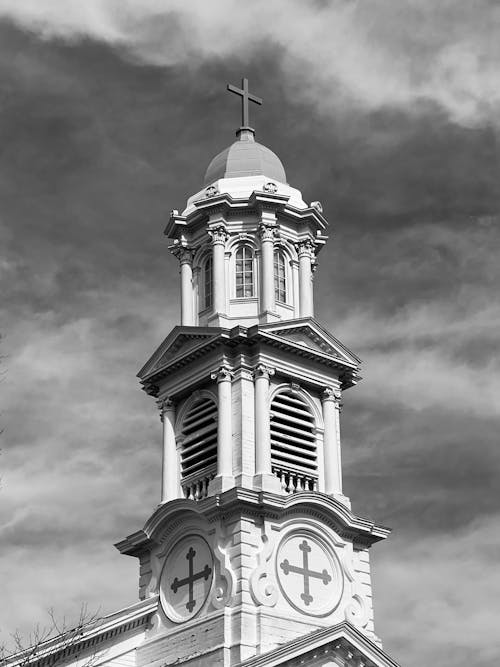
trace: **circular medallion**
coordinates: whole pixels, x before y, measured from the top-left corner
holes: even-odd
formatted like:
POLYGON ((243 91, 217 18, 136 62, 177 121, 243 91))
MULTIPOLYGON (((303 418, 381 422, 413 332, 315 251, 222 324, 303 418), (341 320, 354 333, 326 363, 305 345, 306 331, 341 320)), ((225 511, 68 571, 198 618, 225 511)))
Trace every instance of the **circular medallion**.
POLYGON ((162 606, 167 616, 174 622, 182 622, 195 616, 203 606, 209 594, 213 577, 213 559, 211 549, 204 539, 196 535, 192 535, 182 539, 172 548, 167 557, 162 571, 160 583, 160 597, 162 606))
POLYGON ((315 616, 329 615, 339 604, 343 589, 343 578, 339 561, 331 549, 319 538, 306 531, 292 533, 284 539, 278 550, 276 564, 278 581, 283 595, 294 608, 305 614, 315 616))

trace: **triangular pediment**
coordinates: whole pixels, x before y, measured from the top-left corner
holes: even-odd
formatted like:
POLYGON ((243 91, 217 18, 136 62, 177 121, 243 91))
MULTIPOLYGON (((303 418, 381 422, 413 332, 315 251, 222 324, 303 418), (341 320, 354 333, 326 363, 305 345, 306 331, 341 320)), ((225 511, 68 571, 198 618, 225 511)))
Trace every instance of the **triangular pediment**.
POLYGON ((260 329, 271 336, 277 337, 294 345, 324 354, 337 359, 345 363, 356 366, 360 364, 360 359, 339 341, 314 320, 308 319, 297 320, 269 325, 265 325, 260 329))
POLYGON ((360 665, 367 667, 400 667, 387 653, 385 653, 374 639, 348 622, 344 621, 336 625, 318 630, 281 644, 278 648, 251 658, 239 663, 237 667, 299 667, 303 665, 309 665, 316 667, 324 667, 332 665, 345 665, 345 667, 354 667, 360 665))
POLYGON ((202 347, 205 343, 220 335, 220 329, 213 327, 208 328, 194 327, 185 327, 177 326, 172 331, 138 373, 138 377, 142 380, 155 373, 175 359, 180 358, 198 347, 202 347))

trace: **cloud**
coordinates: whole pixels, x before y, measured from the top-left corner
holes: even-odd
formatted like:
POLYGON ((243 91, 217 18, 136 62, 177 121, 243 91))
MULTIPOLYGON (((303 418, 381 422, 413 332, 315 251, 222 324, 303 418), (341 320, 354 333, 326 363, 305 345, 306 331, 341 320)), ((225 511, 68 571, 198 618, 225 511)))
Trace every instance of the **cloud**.
POLYGON ((495 602, 500 594, 500 578, 497 565, 500 546, 497 527, 500 517, 496 515, 476 522, 452 537, 445 532, 426 537, 422 535, 413 541, 404 543, 396 538, 374 548, 372 557, 374 564, 375 628, 391 645, 396 660, 400 652, 419 658, 412 664, 451 664, 462 667, 472 664, 478 667, 485 667, 495 660, 500 648, 500 642, 496 628, 495 602), (386 559, 377 557, 376 548, 386 551, 386 559), (387 620, 377 624, 377 615, 387 620), (383 591, 390 591, 389 595, 380 595, 383 591))
POLYGON ((485 0, 470 5, 447 0, 438 6, 429 0, 406 0, 396 4, 391 0, 364 3, 351 0, 338 0, 325 5, 281 0, 270 3, 263 0, 244 5, 234 0, 219 0, 215 3, 148 0, 141 2, 109 0, 23 1, 1 0, 0 15, 48 39, 78 40, 88 38, 106 42, 125 49, 146 63, 165 67, 188 62, 197 67, 206 58, 224 58, 256 52, 264 42, 278 46, 286 53, 282 66, 290 94, 316 104, 322 114, 331 115, 332 110, 350 108, 354 103, 370 110, 392 106, 418 111, 420 103, 429 100, 444 108, 454 122, 470 125, 497 120, 500 95, 496 82, 500 56, 500 47, 496 38, 500 21, 499 8, 485 0))
POLYGON ((45 610, 53 606, 58 618, 77 615, 81 603, 87 601, 91 609, 128 605, 136 596, 137 569, 135 561, 114 553, 113 543, 140 526, 158 501, 160 481, 157 474, 160 453, 161 427, 154 403, 140 391, 134 376, 138 367, 169 326, 167 307, 160 313, 155 294, 151 295, 146 286, 122 279, 119 289, 89 291, 79 297, 80 316, 61 320, 55 309, 28 318, 16 318, 9 325, 7 371, 2 388, 2 424, 3 428, 0 521, 2 541, 9 559, 0 559, 4 600, 16 601, 0 608, 0 627, 6 632, 19 628, 28 633, 36 621, 44 622, 45 610), (115 575, 127 580, 120 592, 113 591, 115 575), (5 573, 14 561, 19 575, 11 579, 5 573), (112 578, 104 563, 116 561, 112 578))
MULTIPOLYGON (((2 330, 7 374, 2 384, 0 502, 2 592, 17 604, 0 608, 0 623, 5 631, 43 619, 45 607, 78 610, 81 600, 110 609, 136 600, 137 563, 116 553, 111 543, 139 528, 157 503, 161 435, 155 403, 138 389, 135 372, 178 319, 178 267, 161 234, 168 212, 198 190, 208 160, 233 139, 237 99, 224 103, 224 84, 246 73, 265 102, 258 136, 282 157, 291 183, 301 188, 308 199, 321 199, 333 232, 315 276, 316 313, 319 320, 364 359, 363 382, 345 394, 341 425, 347 488, 356 510, 395 527, 395 537, 374 549, 375 591, 376 620, 387 649, 405 664, 428 664, 433 645, 444 665, 444 637, 453 646, 455 607, 444 598, 461 584, 460 567, 448 542, 467 552, 467 571, 478 577, 487 546, 484 530, 475 535, 473 522, 484 527, 497 512, 498 410, 491 397, 498 389, 499 177, 498 140, 488 79, 497 61, 494 32, 498 13, 492 3, 422 2, 268 3, 95 2, 0 2, 0 105, 0 147, 2 330), (443 617, 443 638, 430 629, 427 643, 413 641, 429 630, 418 577, 410 576, 421 569, 433 621, 443 617), (478 553, 465 545, 477 538, 478 553)), ((472 628, 467 658, 476 665, 473 651, 484 657, 472 628)), ((473 623, 483 622, 467 585, 473 623)))

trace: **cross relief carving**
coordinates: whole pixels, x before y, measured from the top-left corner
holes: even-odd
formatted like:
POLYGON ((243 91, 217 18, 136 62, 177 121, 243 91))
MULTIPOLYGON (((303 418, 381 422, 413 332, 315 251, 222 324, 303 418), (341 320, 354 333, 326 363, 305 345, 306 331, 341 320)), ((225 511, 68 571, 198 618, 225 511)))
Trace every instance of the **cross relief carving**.
POLYGON ((180 580, 176 576, 171 586, 172 591, 176 594, 180 588, 186 585, 188 586, 188 600, 184 607, 191 613, 196 605, 196 601, 194 598, 194 583, 200 579, 208 580, 212 572, 212 569, 207 563, 201 571, 194 573, 194 566, 193 562, 196 552, 191 545, 186 555, 189 564, 188 569, 189 570, 188 575, 180 580))
POLYGON ((300 596, 306 606, 308 606, 314 601, 314 597, 310 594, 310 579, 315 578, 321 580, 324 585, 328 585, 332 580, 332 576, 324 569, 320 572, 309 569, 309 556, 311 548, 305 538, 299 546, 299 549, 302 553, 302 566, 291 565, 288 559, 284 559, 280 566, 285 575, 292 573, 298 574, 303 577, 303 592, 300 596))

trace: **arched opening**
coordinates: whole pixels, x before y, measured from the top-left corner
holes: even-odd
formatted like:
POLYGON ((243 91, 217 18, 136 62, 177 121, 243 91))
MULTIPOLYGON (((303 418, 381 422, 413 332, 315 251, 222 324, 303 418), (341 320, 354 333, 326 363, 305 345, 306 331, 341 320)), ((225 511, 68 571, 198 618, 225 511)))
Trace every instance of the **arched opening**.
POLYGON ((247 245, 242 245, 237 249, 235 257, 235 294, 236 298, 254 297, 255 292, 254 269, 254 254, 252 248, 247 245))
POLYGON ((274 279, 275 301, 283 303, 287 303, 287 286, 286 265, 285 254, 280 250, 276 250, 274 253, 274 279))
POLYGON ((183 420, 180 439, 181 443, 180 457, 181 461, 181 482, 185 497, 197 500, 207 495, 209 481, 215 477, 217 466, 217 407, 214 401, 207 397, 203 397, 193 403, 183 420))
POLYGON ((271 464, 273 473, 279 477, 284 491, 290 493, 306 490, 316 490, 318 477, 316 434, 314 417, 309 407, 299 394, 291 390, 284 390, 276 394, 271 402, 270 413, 271 464))

